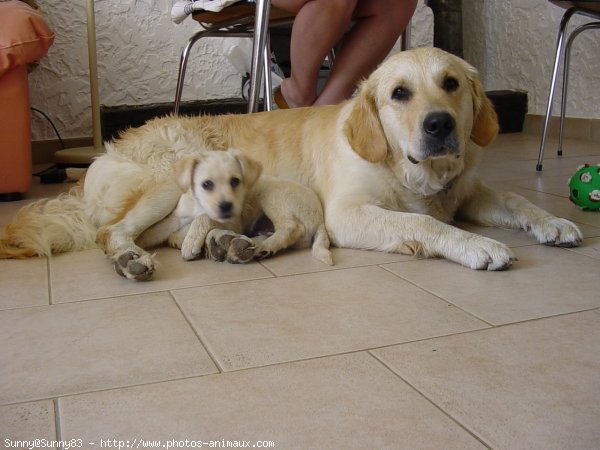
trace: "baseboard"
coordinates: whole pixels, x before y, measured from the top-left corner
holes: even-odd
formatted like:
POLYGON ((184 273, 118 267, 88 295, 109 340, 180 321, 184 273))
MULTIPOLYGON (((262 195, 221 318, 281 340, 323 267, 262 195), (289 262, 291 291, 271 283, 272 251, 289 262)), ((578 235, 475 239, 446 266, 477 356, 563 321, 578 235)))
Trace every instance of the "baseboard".
MULTIPOLYGON (((592 118, 585 118, 565 117, 564 137, 577 139, 588 140, 594 142, 600 142, 600 119, 592 118)), ((525 119, 523 132, 539 136, 542 135, 545 117, 541 115, 536 115, 528 114, 525 119)), ((553 116, 550 122, 549 138, 558 138, 559 132, 559 117, 553 116)))
MULTIPOLYGON (((118 137, 119 133, 124 130, 131 127, 138 127, 142 125, 153 118, 165 116, 173 113, 173 103, 154 104, 132 106, 128 105, 101 108, 102 135, 104 140, 109 140, 118 137)), ((218 99, 220 100, 182 102, 180 109, 180 115, 217 115, 224 114, 243 113, 247 112, 247 102, 242 99, 218 99)))
MULTIPOLYGON (((118 136, 120 132, 131 127, 138 127, 151 119, 171 114, 173 110, 173 103, 159 103, 155 104, 131 106, 127 105, 101 108, 102 141, 110 140, 118 136)), ((235 113, 245 113, 247 109, 247 102, 242 99, 218 99, 220 100, 181 102, 180 115, 213 115, 235 113)), ((58 139, 32 141, 33 164, 54 163, 54 153, 63 148, 58 139)), ((93 137, 82 137, 80 138, 70 138, 62 139, 66 148, 93 146, 93 137)))
MULTIPOLYGON (((118 136, 119 132, 128 128, 140 126, 150 119, 172 113, 172 103, 135 106, 102 107, 102 126, 103 140, 108 140, 118 136)), ((247 103, 240 99, 225 99, 223 100, 188 102, 182 103, 181 114, 185 115, 242 113, 246 112, 247 103)), ((600 119, 590 118, 592 119, 567 117, 565 121, 565 137, 588 140, 600 143, 600 119)), ((58 139, 32 141, 33 164, 44 164, 54 162, 53 157, 55 151, 62 149, 62 145, 58 139)), ((544 115, 526 114, 522 132, 529 134, 541 136, 544 122, 544 115)), ((85 147, 93 145, 93 137, 63 138, 65 148, 85 147)), ((553 117, 550 125, 549 136, 554 138, 558 137, 559 117, 553 117)))

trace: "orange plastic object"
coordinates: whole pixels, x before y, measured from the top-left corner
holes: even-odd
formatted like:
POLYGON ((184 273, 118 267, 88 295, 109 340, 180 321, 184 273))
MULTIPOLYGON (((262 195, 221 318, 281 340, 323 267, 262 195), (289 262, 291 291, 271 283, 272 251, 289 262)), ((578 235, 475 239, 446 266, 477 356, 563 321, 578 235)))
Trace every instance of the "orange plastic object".
POLYGON ((0 199, 12 199, 16 196, 8 196, 4 194, 19 194, 27 192, 31 185, 32 158, 31 153, 31 118, 29 106, 29 96, 26 64, 37 60, 46 54, 54 39, 54 33, 48 26, 39 12, 22 2, 14 0, 0 0, 0 199))
POLYGON ((28 191, 31 185, 32 158, 31 153, 31 132, 27 70, 25 66, 17 66, 4 73, 0 78, 0 194, 13 193, 24 193, 28 191))

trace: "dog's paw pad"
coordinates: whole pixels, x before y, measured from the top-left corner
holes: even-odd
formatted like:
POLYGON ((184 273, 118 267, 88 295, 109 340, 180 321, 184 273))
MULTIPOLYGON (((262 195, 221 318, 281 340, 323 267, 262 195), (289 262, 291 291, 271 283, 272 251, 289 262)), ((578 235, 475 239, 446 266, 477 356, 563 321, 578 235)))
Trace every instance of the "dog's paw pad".
POLYGON ((215 229, 210 231, 206 238, 206 242, 207 256, 212 259, 219 262, 225 261, 229 249, 231 245, 232 240, 240 235, 228 230, 215 229))
POLYGON ((227 257, 228 262, 233 263, 245 263, 251 261, 254 257, 256 248, 252 240, 244 236, 239 236, 231 241, 231 244, 228 252, 227 257))
POLYGON ((154 271, 154 265, 151 256, 148 254, 144 254, 140 256, 136 253, 132 251, 128 251, 117 257, 114 263, 115 271, 120 275, 128 279, 139 281, 146 281, 152 278, 154 271))

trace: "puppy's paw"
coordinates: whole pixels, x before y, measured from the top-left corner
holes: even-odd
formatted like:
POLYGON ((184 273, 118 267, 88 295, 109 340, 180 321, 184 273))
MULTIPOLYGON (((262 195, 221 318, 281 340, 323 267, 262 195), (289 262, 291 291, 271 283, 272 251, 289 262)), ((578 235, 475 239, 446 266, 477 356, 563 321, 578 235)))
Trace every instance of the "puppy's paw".
POLYGON ((154 263, 151 255, 145 252, 137 252, 132 250, 128 250, 116 255, 113 259, 115 269, 118 274, 128 279, 139 281, 146 281, 152 278, 154 271, 154 263))
POLYGON ((232 240, 240 235, 228 230, 214 229, 208 233, 206 240, 207 256, 212 259, 219 262, 225 261, 231 244, 232 240))
POLYGON ((531 233, 537 238, 539 242, 550 246, 567 247, 565 248, 577 247, 581 244, 583 237, 581 232, 577 226, 571 222, 565 219, 555 217, 536 224, 531 224, 531 233))
POLYGON ((503 243, 477 235, 472 235, 467 241, 464 246, 460 262, 468 267, 478 270, 500 271, 508 269, 517 258, 509 248, 503 243))
POLYGON ((182 257, 185 261, 189 261, 197 259, 201 256, 202 250, 205 243, 202 239, 192 236, 188 233, 183 242, 181 246, 181 253, 182 257))
POLYGON ((245 236, 241 235, 232 240, 226 258, 228 262, 235 264, 242 263, 246 263, 252 260, 255 256, 256 248, 253 241, 249 238, 245 236))

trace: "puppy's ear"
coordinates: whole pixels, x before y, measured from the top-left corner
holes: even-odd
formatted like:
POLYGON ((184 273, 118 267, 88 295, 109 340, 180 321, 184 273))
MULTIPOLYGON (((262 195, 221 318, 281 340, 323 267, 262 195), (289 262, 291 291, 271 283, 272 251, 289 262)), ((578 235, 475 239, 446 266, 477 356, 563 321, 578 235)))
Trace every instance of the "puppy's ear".
POLYGON ((343 130, 347 138, 350 145, 355 152, 364 159, 372 163, 378 163, 383 161, 387 155, 387 141, 378 114, 377 107, 373 93, 368 80, 363 82, 357 95, 351 100, 352 110, 344 125, 343 130))
POLYGON ((234 156, 239 163, 242 169, 242 173, 244 178, 244 183, 247 189, 253 186, 260 176, 262 171, 262 165, 258 162, 252 159, 247 156, 241 151, 236 149, 232 149, 234 156))
POLYGON ((484 147, 490 144, 494 140, 498 133, 499 129, 498 117, 491 102, 486 95, 480 80, 477 70, 469 64, 465 63, 467 76, 471 84, 472 95, 473 99, 474 117, 473 127, 471 133, 471 138, 475 144, 484 147))
POLYGON ((193 173, 195 169, 201 158, 197 157, 183 157, 174 163, 173 168, 173 172, 176 183, 183 192, 187 192, 191 188, 193 179, 193 173))

